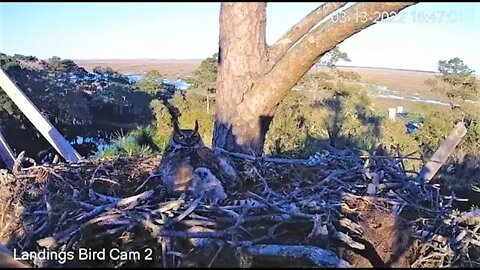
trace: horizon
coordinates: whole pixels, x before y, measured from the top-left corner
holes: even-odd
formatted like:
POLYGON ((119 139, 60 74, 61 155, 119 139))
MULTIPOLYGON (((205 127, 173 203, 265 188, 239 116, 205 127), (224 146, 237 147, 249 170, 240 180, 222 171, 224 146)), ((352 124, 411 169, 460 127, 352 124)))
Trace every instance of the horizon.
MULTIPOLYGON (((174 61, 203 60, 218 51, 218 22, 220 2, 190 3, 142 3, 0 3, 0 51, 10 55, 16 54, 31 55, 41 59, 47 59, 54 56, 80 61, 170 60, 174 61)), ((475 56, 480 43, 480 38, 477 33, 480 26, 480 3, 427 3, 423 2, 407 8, 398 15, 370 27, 356 34, 339 44, 340 49, 349 55, 351 62, 339 62, 338 66, 437 72, 438 61, 458 57, 478 74, 480 70, 480 60, 475 56), (425 23, 413 22, 420 19, 420 14, 433 15, 437 14, 450 15, 439 17, 424 17, 425 23)), ((275 3, 267 4, 267 43, 272 44, 292 26, 321 3, 275 3)), ((354 2, 350 2, 344 9, 349 7, 354 2)))
MULTIPOLYGON (((169 61, 167 60, 176 61, 196 61, 200 62, 205 59, 183 59, 179 58, 175 59, 161 58, 142 58, 134 59, 136 58, 127 59, 113 58, 109 59, 105 58, 106 59, 71 59, 69 60, 76 61, 131 61, 143 61, 147 60, 158 61, 169 61)), ((437 70, 433 71, 429 70, 411 69, 397 68, 382 67, 368 66, 343 65, 336 65, 337 68, 355 68, 378 69, 385 69, 389 70, 408 71, 418 72, 435 73, 441 73, 437 70)), ((328 67, 325 65, 318 64, 323 67, 328 67)), ((474 74, 479 78, 480 74, 474 74)), ((37 58, 40 60, 49 60, 47 59, 43 59, 37 58)), ((141 75, 139 74, 129 74, 132 75, 141 75)))

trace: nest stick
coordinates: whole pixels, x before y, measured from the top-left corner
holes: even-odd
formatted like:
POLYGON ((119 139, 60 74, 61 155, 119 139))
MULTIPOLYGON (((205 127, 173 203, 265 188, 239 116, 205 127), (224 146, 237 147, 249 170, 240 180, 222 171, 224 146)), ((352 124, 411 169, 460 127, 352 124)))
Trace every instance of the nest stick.
POLYGON ((281 158, 263 157, 258 157, 251 155, 241 153, 231 152, 230 152, 218 147, 216 147, 213 149, 222 153, 226 154, 239 158, 254 161, 262 161, 274 163, 293 164, 304 164, 309 160, 303 159, 285 159, 281 158))
POLYGON ((203 232, 189 232, 181 231, 165 230, 161 229, 159 233, 160 236, 166 236, 174 238, 223 238, 227 236, 228 236, 228 232, 224 231, 203 232))
POLYGON ((352 266, 344 260, 339 258, 336 254, 330 251, 315 247, 311 246, 287 245, 253 245, 245 248, 245 250, 249 253, 253 255, 260 256, 275 256, 296 258, 300 258, 305 257, 309 259, 314 263, 316 267, 336 267, 349 268, 352 266))
POLYGON ((151 212, 151 213, 155 215, 161 213, 163 213, 170 210, 175 208, 181 205, 185 201, 182 199, 178 199, 180 200, 174 200, 176 201, 169 202, 163 205, 157 209, 151 212))
POLYGON ((135 192, 137 192, 148 183, 149 180, 154 177, 160 176, 160 174, 152 174, 154 175, 150 175, 140 186, 135 189, 135 192))
POLYGON ((203 197, 201 197, 192 202, 192 203, 183 213, 179 215, 173 220, 174 222, 169 225, 171 225, 182 220, 195 210, 197 206, 198 206, 200 201, 203 197))
POLYGON ((153 190, 149 190, 140 194, 126 198, 120 200, 116 205, 118 207, 124 206, 127 205, 144 200, 148 199, 150 196, 154 194, 154 192, 153 190))

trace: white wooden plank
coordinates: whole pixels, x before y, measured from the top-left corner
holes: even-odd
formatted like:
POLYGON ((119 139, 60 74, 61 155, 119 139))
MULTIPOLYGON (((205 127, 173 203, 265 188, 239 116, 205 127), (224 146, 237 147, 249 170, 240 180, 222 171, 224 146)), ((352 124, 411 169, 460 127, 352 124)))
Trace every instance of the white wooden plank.
POLYGON ((0 66, 0 86, 24 114, 53 147, 69 162, 77 162, 82 158, 77 152, 49 121, 43 116, 37 108, 19 88, 10 78, 0 66))
POLYGON ((12 150, 8 144, 5 138, 1 132, 0 133, 0 156, 7 168, 7 169, 11 171, 13 167, 15 160, 15 156, 12 150))
POLYGON ((420 172, 418 178, 419 180, 427 182, 431 180, 453 152, 462 139, 466 134, 467 130, 463 122, 459 122, 451 133, 442 143, 435 153, 425 165, 420 172))

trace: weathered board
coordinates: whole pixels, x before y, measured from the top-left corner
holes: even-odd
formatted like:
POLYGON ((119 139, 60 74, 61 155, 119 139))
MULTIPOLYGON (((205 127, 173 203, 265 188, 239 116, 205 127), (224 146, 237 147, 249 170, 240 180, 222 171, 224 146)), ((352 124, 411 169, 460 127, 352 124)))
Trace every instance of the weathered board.
POLYGON ((16 105, 46 139, 67 161, 76 163, 82 158, 78 153, 58 131, 40 112, 38 109, 11 79, 5 71, 0 66, 0 86, 16 105))
POLYGON ((5 138, 1 132, 0 133, 0 156, 8 170, 12 170, 15 160, 15 156, 12 150, 8 144, 5 138))
POLYGON ((428 182, 433 178, 438 171, 455 149, 462 139, 466 134, 467 130, 465 126, 464 122, 458 122, 455 127, 451 133, 442 143, 435 153, 425 165, 419 173, 418 180, 428 182))

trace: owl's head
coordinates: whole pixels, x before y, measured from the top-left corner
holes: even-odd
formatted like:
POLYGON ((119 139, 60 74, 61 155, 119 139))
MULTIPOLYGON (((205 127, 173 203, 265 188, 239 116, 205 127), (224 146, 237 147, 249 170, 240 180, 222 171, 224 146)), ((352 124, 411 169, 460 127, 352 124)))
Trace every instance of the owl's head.
POLYGON ((170 145, 175 147, 188 148, 196 148, 203 147, 204 145, 203 141, 198 131, 199 127, 198 121, 196 119, 194 129, 180 129, 177 120, 174 120, 173 123, 174 130, 173 135, 170 141, 170 145))

